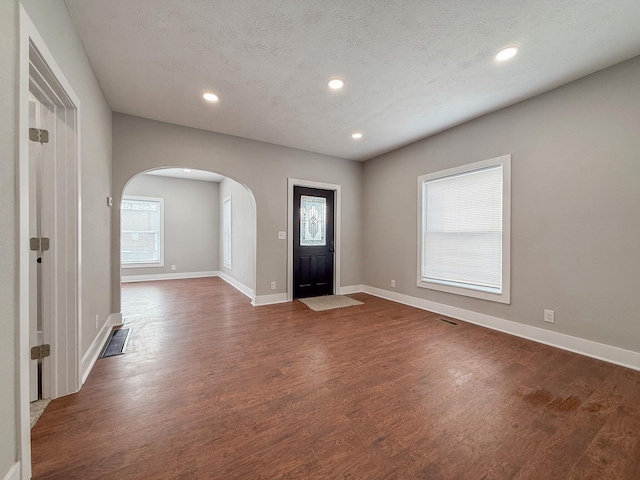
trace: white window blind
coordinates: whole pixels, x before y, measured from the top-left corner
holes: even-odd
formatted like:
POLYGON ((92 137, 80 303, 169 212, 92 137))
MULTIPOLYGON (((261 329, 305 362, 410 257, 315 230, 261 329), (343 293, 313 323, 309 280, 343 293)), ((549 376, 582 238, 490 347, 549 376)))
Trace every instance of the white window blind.
POLYGON ((421 260, 418 282, 419 286, 509 303, 508 286, 508 251, 509 247, 508 222, 504 217, 509 208, 505 208, 505 192, 510 192, 510 188, 505 188, 505 169, 509 170, 508 160, 494 162, 488 161, 420 177, 421 190, 421 260), (499 298, 505 291, 506 281, 507 297, 499 298), (469 293, 469 290, 483 293, 477 294, 469 293))
POLYGON ((121 206, 121 265, 136 266, 144 266, 153 265, 160 266, 163 262, 162 235, 163 227, 163 199, 143 197, 124 197, 121 206))

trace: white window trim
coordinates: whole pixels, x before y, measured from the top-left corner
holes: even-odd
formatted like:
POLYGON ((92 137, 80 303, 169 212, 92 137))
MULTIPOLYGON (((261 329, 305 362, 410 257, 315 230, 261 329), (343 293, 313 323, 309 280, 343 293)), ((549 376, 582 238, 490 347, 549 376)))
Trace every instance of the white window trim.
POLYGON ((417 255, 417 286, 419 287, 502 303, 510 304, 510 234, 511 204, 511 154, 502 156, 433 173, 418 176, 418 219, 417 244, 418 248, 417 255), (502 243, 502 293, 497 293, 431 281, 422 280, 423 240, 423 210, 424 206, 423 195, 423 182, 490 167, 502 164, 503 178, 502 243))
MULTIPOLYGON (((129 200, 149 201, 158 202, 160 205, 160 259, 156 262, 143 262, 122 263, 122 256, 120 260, 121 268, 143 268, 164 267, 164 262, 165 226, 165 218, 164 198, 154 197, 139 196, 123 195, 122 201, 129 200)), ((122 215, 121 210, 120 211, 120 215, 122 215)))
POLYGON ((232 256, 233 252, 232 247, 232 240, 233 236, 232 223, 233 214, 232 205, 232 196, 228 194, 223 200, 223 221, 222 219, 223 226, 222 231, 223 241, 222 245, 223 253, 223 263, 224 267, 231 270, 232 268, 232 256), (226 250, 225 248, 226 242, 225 221, 224 217, 225 213, 225 204, 229 201, 229 217, 228 221, 229 231, 229 246, 229 261, 225 257, 226 250))

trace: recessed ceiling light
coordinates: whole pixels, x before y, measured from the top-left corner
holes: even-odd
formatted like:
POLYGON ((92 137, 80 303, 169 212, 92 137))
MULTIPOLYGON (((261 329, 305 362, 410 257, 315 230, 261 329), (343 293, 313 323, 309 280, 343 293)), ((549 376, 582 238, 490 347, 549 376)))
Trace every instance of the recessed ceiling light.
POLYGON ((191 169, 183 169, 183 171, 189 173, 187 172, 191 172, 191 169))
POLYGON ((361 139, 363 136, 363 134, 358 132, 356 133, 354 133, 351 135, 353 139, 361 139))
POLYGON ((211 102, 216 102, 219 100, 218 96, 212 93, 208 92, 206 94, 205 92, 202 96, 206 101, 211 102))
POLYGON ((516 47, 509 47, 500 51, 495 57, 496 60, 500 61, 504 61, 513 58, 518 52, 518 48, 516 47))
POLYGON ((336 78, 332 79, 328 82, 329 89, 330 88, 336 90, 336 89, 340 89, 344 86, 345 82, 343 80, 336 78))

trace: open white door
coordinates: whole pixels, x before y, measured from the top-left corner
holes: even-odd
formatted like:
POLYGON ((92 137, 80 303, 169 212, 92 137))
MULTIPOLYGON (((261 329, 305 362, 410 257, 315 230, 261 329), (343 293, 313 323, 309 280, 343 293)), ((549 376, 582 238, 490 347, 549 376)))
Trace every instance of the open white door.
MULTIPOLYGON (((50 331, 51 299, 52 246, 50 241, 53 236, 53 190, 54 158, 52 145, 54 124, 53 120, 54 108, 43 93, 33 85, 29 95, 29 126, 31 134, 29 145, 29 232, 30 239, 29 270, 29 292, 30 348, 41 347, 45 344, 45 331, 50 331), (38 132, 48 132, 41 136, 38 132)), ((30 362, 29 374, 30 392, 30 401, 51 397, 51 372, 50 357, 44 353, 47 349, 35 349, 30 362)))

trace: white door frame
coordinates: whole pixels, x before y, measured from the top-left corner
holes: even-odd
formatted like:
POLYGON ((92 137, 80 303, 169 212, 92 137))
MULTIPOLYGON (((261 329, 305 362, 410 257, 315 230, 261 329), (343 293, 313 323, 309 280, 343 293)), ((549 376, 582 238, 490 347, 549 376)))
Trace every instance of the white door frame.
POLYGON ((287 301, 293 301, 293 215, 294 193, 294 187, 297 186, 314 188, 335 191, 334 218, 334 228, 335 240, 333 291, 334 294, 339 294, 340 290, 340 266, 341 238, 340 234, 341 230, 341 185, 292 178, 288 178, 288 201, 287 252, 287 301))
POLYGON ((19 432, 18 456, 22 480, 31 478, 29 381, 30 348, 29 339, 29 263, 30 259, 29 240, 29 99, 30 82, 39 86, 56 105, 54 132, 50 132, 50 140, 55 148, 55 174, 52 180, 55 227, 50 234, 51 246, 49 254, 53 272, 52 299, 53 307, 49 329, 51 337, 51 398, 79 391, 81 384, 80 372, 81 352, 80 251, 81 253, 79 136, 80 126, 80 101, 22 5, 20 5, 18 112, 18 156, 17 175, 18 183, 18 313, 18 369, 19 379, 18 398, 19 432))

